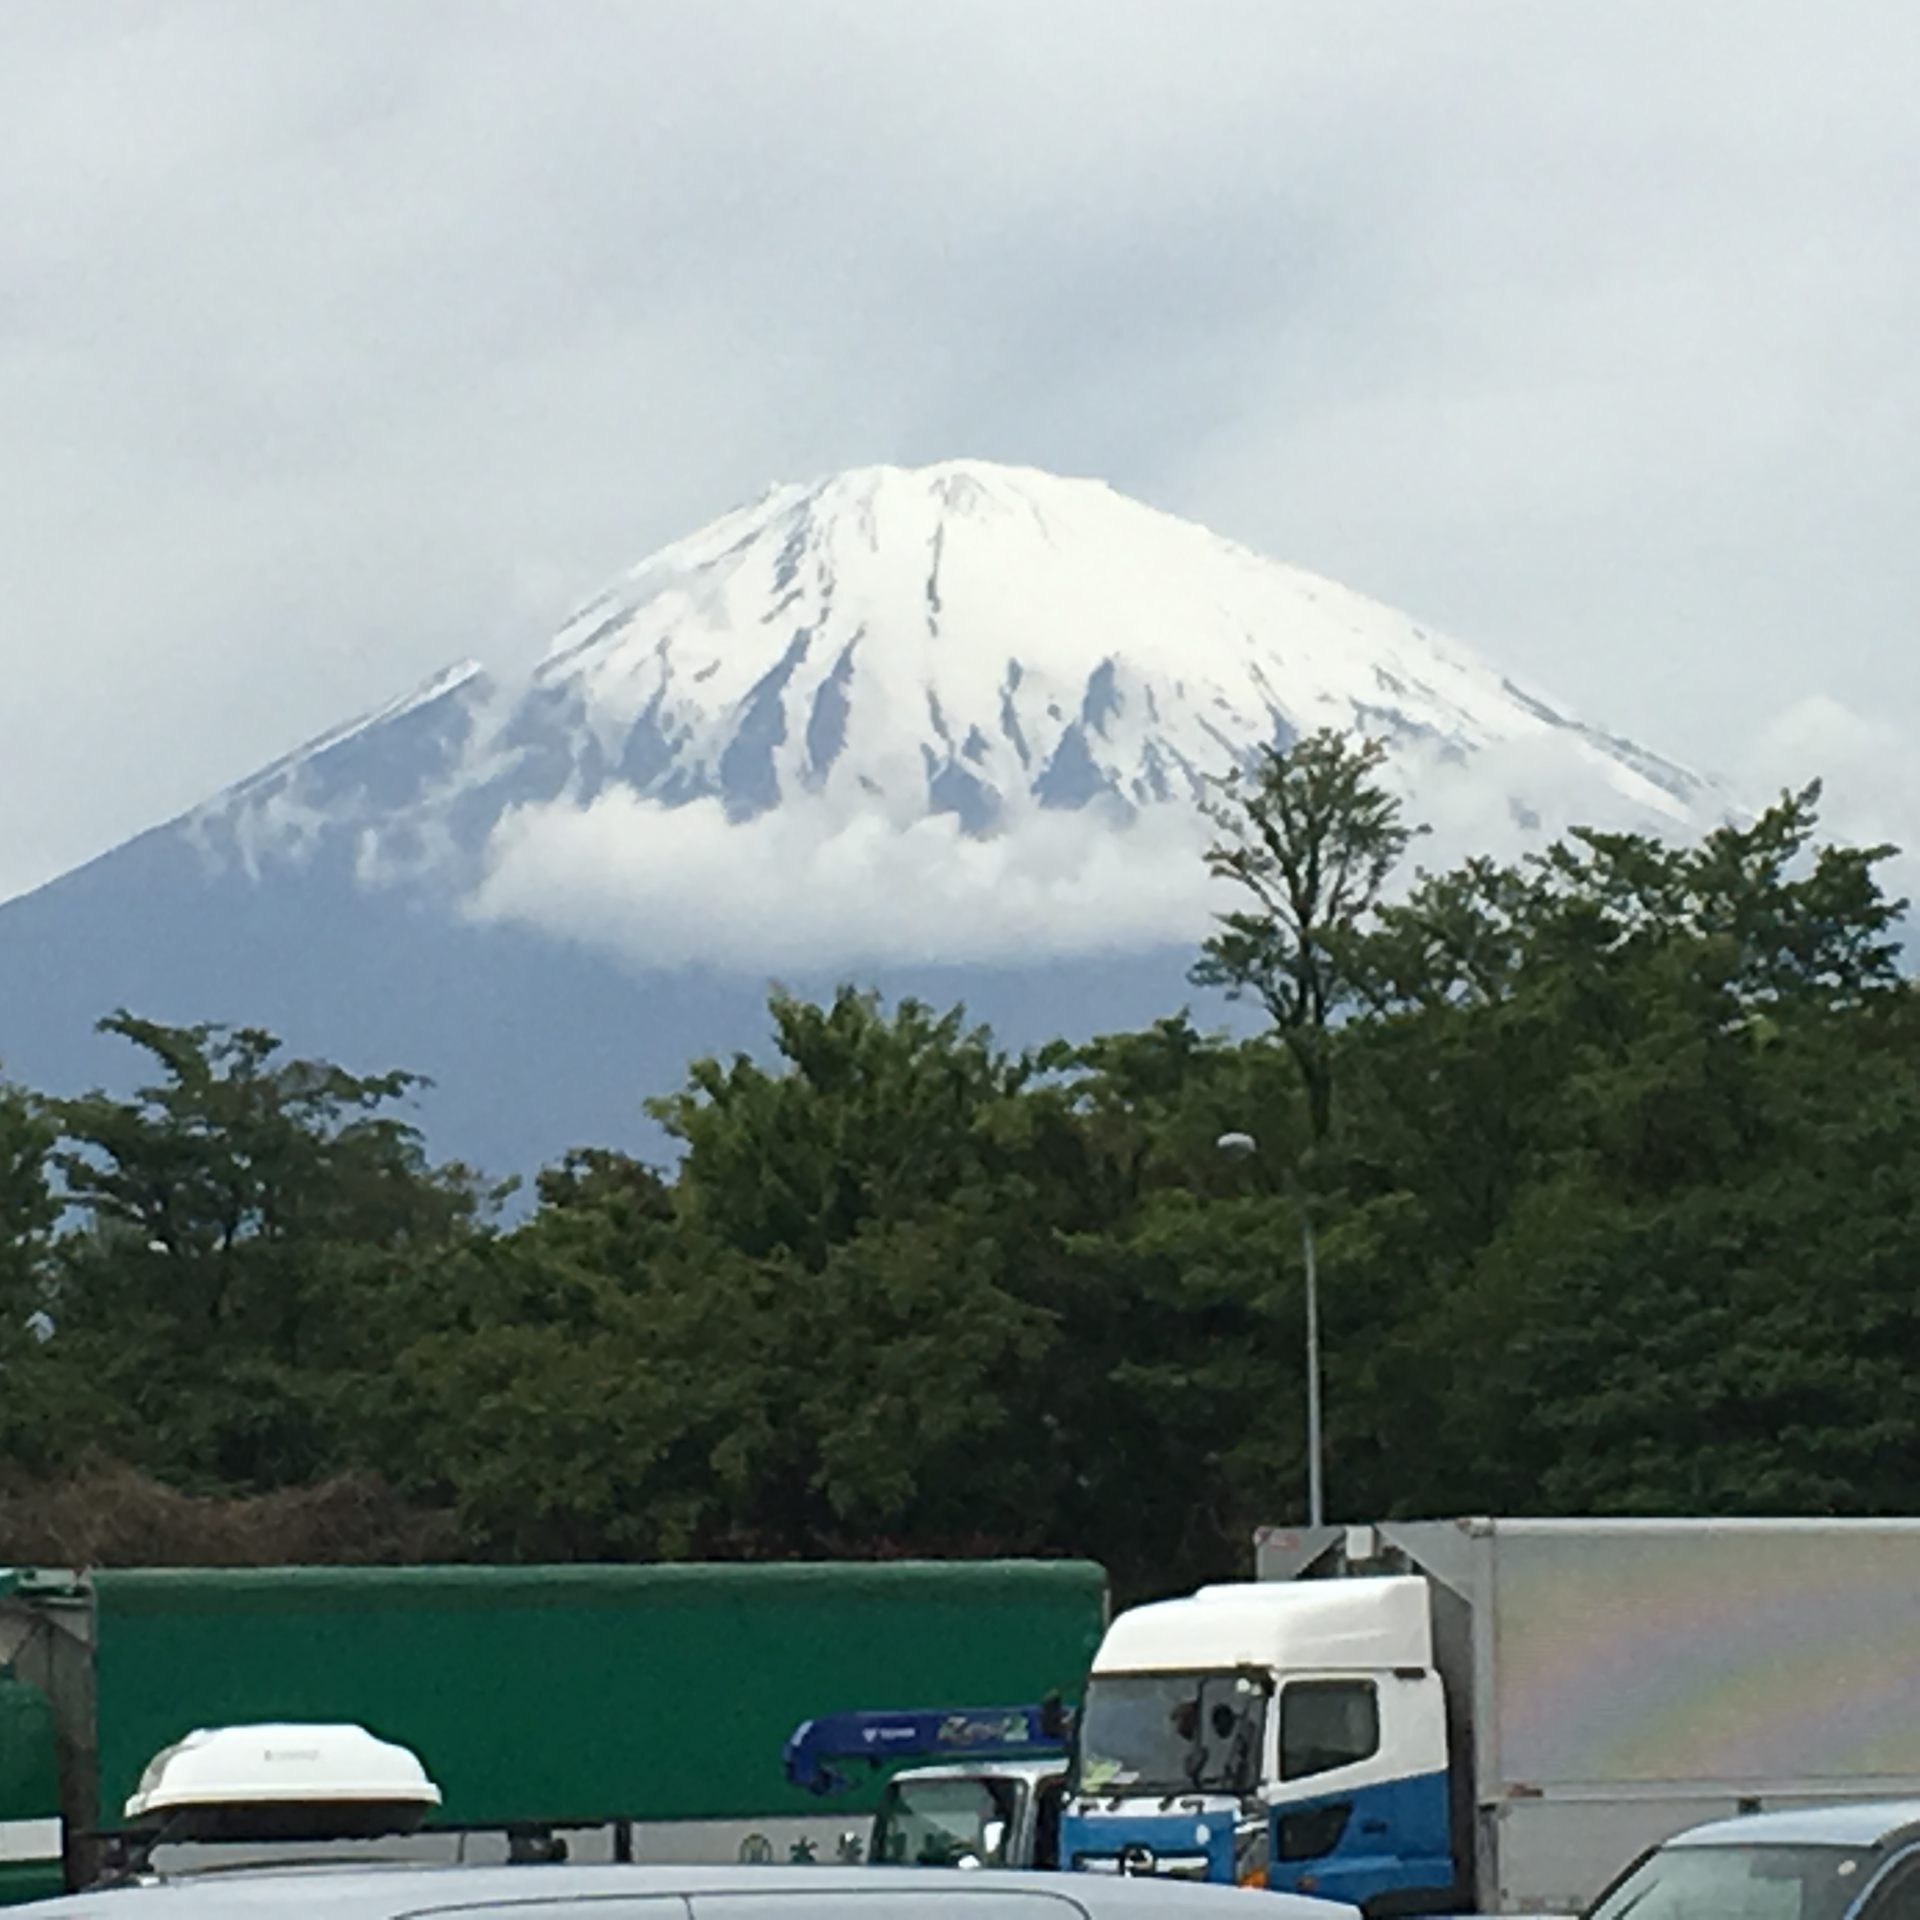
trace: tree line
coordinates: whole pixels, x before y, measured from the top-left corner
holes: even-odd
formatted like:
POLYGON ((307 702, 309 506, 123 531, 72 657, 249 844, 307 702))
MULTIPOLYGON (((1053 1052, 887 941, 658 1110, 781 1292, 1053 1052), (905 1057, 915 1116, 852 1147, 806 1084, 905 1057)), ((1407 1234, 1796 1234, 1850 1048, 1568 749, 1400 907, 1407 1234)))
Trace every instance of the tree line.
POLYGON ((679 1150, 671 1170, 588 1146, 541 1172, 523 1216, 468 1167, 433 1163, 405 1110, 415 1079, 293 1057, 265 1031, 108 1018, 151 1069, 136 1093, 60 1099, 0 1083, 0 1561, 51 1557, 317 1557, 634 1558, 1075 1552, 1105 1561, 1124 1596, 1246 1571, 1252 1527, 1304 1514, 1303 1212, 1319 1249, 1329 1512, 1341 1520, 1462 1513, 1874 1513, 1911 1509, 1920 1445, 1908 1375, 1920 1357, 1920 1011, 1876 849, 1824 843, 1813 787, 1689 844, 1585 830, 1510 865, 1485 858, 1400 880, 1416 836, 1381 781, 1379 749, 1328 732, 1270 754, 1220 796, 1211 862, 1230 900, 1193 971, 1260 1013, 1253 1038, 1211 1034, 1176 1012, 1143 1030, 1013 1053, 954 1011, 842 989, 826 1004, 772 997, 770 1061, 701 1059, 648 1108, 679 1150), (140 1525, 101 1523, 102 1490, 145 1489, 140 1525))

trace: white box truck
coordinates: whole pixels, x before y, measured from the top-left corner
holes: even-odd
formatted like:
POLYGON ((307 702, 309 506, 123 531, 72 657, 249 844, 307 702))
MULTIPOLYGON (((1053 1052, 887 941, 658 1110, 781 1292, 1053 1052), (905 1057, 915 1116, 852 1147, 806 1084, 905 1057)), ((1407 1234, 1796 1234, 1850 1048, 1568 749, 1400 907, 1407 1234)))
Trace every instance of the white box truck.
POLYGON ((1256 1542, 1256 1578, 1122 1613, 1107 1631, 1089 1682, 1060 1842, 1064 1867, 1233 1880, 1354 1902, 1376 1917, 1455 1911, 1562 1913, 1580 1910, 1633 1856, 1682 1829, 1719 1815, 1920 1793, 1920 1520, 1467 1520, 1262 1531, 1256 1542))

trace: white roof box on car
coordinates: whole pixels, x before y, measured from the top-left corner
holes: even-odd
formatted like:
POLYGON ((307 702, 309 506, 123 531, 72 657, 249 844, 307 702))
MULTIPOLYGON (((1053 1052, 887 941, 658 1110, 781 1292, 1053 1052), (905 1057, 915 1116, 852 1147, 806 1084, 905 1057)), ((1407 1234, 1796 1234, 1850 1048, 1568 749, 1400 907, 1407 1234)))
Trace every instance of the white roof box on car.
POLYGON ((152 1758, 124 1809, 128 1821, 163 1830, 169 1839, 311 1839, 355 1837, 413 1831, 443 1796, 409 1749, 381 1740, 360 1726, 271 1723, 196 1730, 152 1758))

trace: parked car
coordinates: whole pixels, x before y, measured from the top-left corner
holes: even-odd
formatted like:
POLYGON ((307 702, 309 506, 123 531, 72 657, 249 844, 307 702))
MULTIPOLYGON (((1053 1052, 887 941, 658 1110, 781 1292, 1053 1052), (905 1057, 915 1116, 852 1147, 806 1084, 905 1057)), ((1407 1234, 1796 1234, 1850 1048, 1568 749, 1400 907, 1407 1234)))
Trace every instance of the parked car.
POLYGON ((1585 1920, 1773 1920, 1920 1920, 1920 1799, 1821 1805, 1746 1814, 1689 1829, 1641 1855, 1592 1903, 1585 1920))
POLYGON ((119 1920, 241 1920, 243 1916, 286 1916, 286 1920, 452 1920, 497 1913, 514 1920, 1232 1920, 1253 1910, 1265 1920, 1360 1920, 1356 1909, 1338 1903, 1152 1878, 872 1868, 517 1865, 513 1866, 311 1866, 219 1870, 203 1874, 159 1875, 28 1905, 22 1915, 119 1920))

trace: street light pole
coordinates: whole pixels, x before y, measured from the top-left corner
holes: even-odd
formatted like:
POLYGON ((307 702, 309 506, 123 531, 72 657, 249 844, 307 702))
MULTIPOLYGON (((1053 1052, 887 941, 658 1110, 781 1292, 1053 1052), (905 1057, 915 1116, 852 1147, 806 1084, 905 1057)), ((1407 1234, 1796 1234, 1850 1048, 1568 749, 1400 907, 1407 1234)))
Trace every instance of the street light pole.
MULTIPOLYGON (((1324 1524, 1321 1385, 1316 1246, 1305 1192, 1296 1180, 1288 1182, 1299 1211, 1305 1285, 1307 1399, 1308 1525, 1318 1528, 1324 1524)), ((1219 1150, 1234 1157, 1248 1157, 1258 1151, 1255 1137, 1245 1132, 1231 1132, 1221 1135, 1215 1144, 1219 1150)))
POLYGON ((1321 1373, 1319 1347, 1316 1246, 1305 1196, 1296 1189, 1300 1218, 1305 1284, 1309 1506, 1309 1525, 1316 1528, 1324 1524, 1321 1417, 1321 1373))

